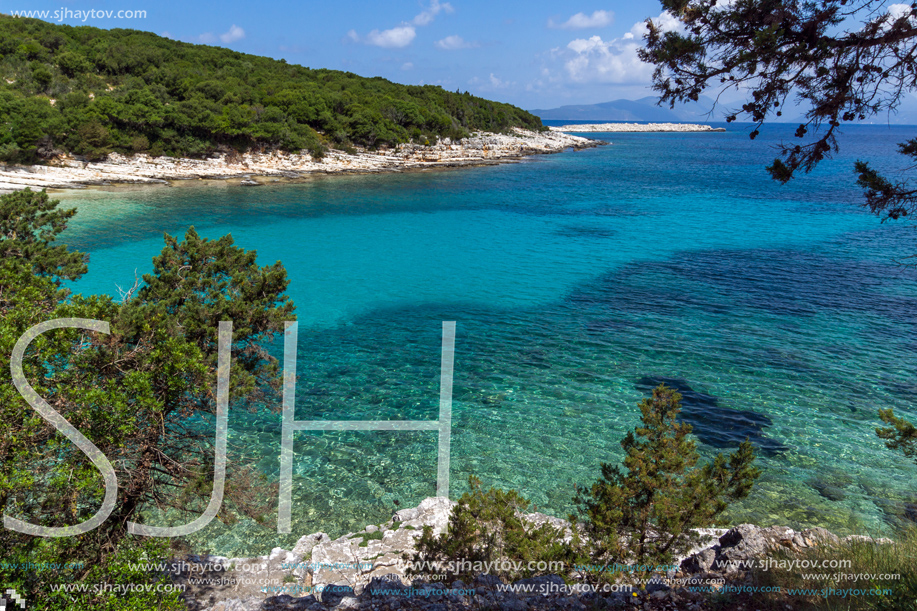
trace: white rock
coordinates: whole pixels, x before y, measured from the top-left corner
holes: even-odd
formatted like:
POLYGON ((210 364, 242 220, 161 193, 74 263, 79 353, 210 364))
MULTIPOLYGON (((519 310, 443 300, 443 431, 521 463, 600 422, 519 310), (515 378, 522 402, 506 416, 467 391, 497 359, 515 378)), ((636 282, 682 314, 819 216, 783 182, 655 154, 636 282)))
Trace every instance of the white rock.
POLYGON ((80 188, 90 185, 123 183, 144 184, 164 183, 170 180, 247 178, 254 176, 292 177, 310 173, 371 172, 490 163, 500 160, 511 160, 527 155, 559 152, 569 148, 584 148, 599 145, 597 141, 552 130, 538 132, 516 129, 513 135, 483 133, 458 141, 442 140, 425 147, 407 143, 379 152, 369 152, 358 148, 354 156, 338 151, 329 151, 323 160, 315 160, 308 153, 292 154, 279 152, 246 154, 229 159, 223 154, 206 159, 181 159, 140 154, 128 157, 112 152, 105 161, 89 163, 69 156, 58 157, 46 165, 26 166, 0 166, 0 190, 13 190, 27 188, 80 188))

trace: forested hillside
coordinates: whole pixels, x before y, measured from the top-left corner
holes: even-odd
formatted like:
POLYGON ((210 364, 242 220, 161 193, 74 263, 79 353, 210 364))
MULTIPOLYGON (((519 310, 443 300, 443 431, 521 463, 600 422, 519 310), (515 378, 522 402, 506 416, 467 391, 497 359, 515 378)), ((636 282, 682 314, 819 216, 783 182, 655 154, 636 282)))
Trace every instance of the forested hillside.
POLYGON ((423 143, 438 136, 456 138, 477 130, 500 132, 515 126, 540 129, 540 119, 518 108, 433 86, 407 86, 339 71, 309 68, 221 48, 178 42, 142 31, 56 25, 37 20, 0 15, 0 161, 32 163, 65 151, 96 160, 113 151, 125 153, 146 152, 153 155, 202 156, 216 151, 280 149, 290 151, 306 149, 318 156, 329 146, 346 148, 353 144, 374 147, 410 141, 423 143))

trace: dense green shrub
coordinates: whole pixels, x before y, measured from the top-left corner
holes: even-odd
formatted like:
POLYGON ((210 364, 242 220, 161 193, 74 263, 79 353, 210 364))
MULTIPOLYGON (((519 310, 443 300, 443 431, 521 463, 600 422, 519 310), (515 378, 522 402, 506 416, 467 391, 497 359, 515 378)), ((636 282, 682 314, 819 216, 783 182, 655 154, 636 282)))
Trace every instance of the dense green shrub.
POLYGON ((79 548, 79 543, 65 539, 47 539, 30 548, 16 547, 4 550, 3 561, 0 565, 0 576, 5 588, 11 587, 26 598, 27 609, 38 611, 82 611, 89 609, 104 611, 183 611, 187 608, 167 573, 153 568, 168 559, 168 545, 166 541, 146 538, 128 537, 119 542, 117 548, 98 562, 86 563, 82 560, 67 561, 63 558, 76 558, 72 551, 79 548), (10 567, 15 564, 36 567, 31 569, 10 567), (74 586, 85 590, 67 589, 74 586))
MULTIPOLYGON (((471 490, 459 499, 451 514, 447 531, 435 537, 430 526, 425 526, 413 557, 414 562, 437 562, 450 574, 450 578, 470 580, 478 573, 487 572, 501 576, 510 581, 552 571, 537 569, 537 562, 559 562, 571 567, 575 560, 575 551, 579 546, 578 537, 567 543, 563 542, 564 532, 547 524, 536 526, 520 517, 530 508, 530 502, 513 490, 507 491, 491 488, 485 492, 480 481, 472 476, 468 479, 471 490), (520 564, 515 567, 500 564, 501 560, 520 564), (489 570, 474 567, 490 567, 497 563, 495 568, 489 570), (530 568, 529 562, 535 562, 535 568, 530 568)), ((422 574, 415 569, 413 574, 422 574)))

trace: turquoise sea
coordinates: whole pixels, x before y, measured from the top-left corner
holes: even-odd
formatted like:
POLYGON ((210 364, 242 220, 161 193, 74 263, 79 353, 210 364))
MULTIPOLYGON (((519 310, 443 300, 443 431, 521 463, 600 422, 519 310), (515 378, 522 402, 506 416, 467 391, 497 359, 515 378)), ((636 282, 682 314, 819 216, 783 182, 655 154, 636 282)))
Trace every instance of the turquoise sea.
MULTIPOLYGON (((542 511, 566 517, 575 485, 593 482, 601 462, 619 462, 621 437, 638 422, 638 401, 660 380, 678 386, 703 454, 709 457, 750 437, 759 447, 763 474, 753 495, 730 510, 730 521, 826 527, 840 533, 889 534, 900 520, 917 476, 915 465, 885 447, 873 433, 881 407, 917 420, 917 273, 894 262, 917 251, 917 233, 906 225, 882 224, 862 209, 851 166, 861 156, 888 168, 901 167, 894 144, 913 136, 913 127, 850 126, 841 139, 841 153, 810 174, 781 187, 763 171, 781 140, 791 140, 794 126, 771 125, 752 143, 748 127, 732 124, 726 134, 591 134, 614 144, 499 166, 380 175, 317 176, 295 183, 250 188, 194 181, 179 186, 63 192, 59 198, 80 210, 63 241, 91 254, 90 273, 73 287, 79 292, 112 294, 146 271, 162 247, 162 233, 181 234, 191 225, 207 238, 231 233, 239 247, 257 250, 260 262, 284 261, 299 320, 297 419, 433 419, 437 418, 441 322, 457 322, 451 480, 453 498, 465 491, 470 473, 492 486, 518 489, 542 511)), ((380 521, 436 492, 436 434, 428 432, 315 432, 295 435, 293 534, 278 536, 274 514, 263 527, 247 520, 231 526, 216 522, 191 538, 195 546, 226 555, 263 553, 320 529, 335 536, 380 521)), ((232 412, 230 442, 276 481, 280 440, 278 416, 232 412)))

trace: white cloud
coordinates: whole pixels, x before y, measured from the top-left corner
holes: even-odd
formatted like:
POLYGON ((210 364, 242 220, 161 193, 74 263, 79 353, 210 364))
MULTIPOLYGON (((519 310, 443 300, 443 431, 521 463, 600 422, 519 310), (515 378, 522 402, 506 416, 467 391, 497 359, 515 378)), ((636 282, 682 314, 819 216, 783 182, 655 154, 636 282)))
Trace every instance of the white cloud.
POLYGON ((220 39, 223 43, 228 44, 245 38, 245 33, 243 29, 233 24, 229 30, 225 33, 220 35, 220 39))
POLYGON ((566 22, 559 24, 555 23, 553 19, 549 19, 548 23, 548 27, 558 29, 567 29, 569 30, 578 29, 599 28, 609 26, 613 21, 614 15, 612 11, 596 10, 591 15, 587 15, 581 12, 570 17, 566 22))
POLYGON ((345 41, 360 42, 384 48, 401 48, 410 44, 416 36, 416 26, 425 26, 432 22, 437 14, 442 12, 451 13, 455 9, 447 2, 441 2, 437 0, 431 0, 430 6, 417 15, 410 23, 404 21, 398 26, 385 30, 374 29, 362 39, 354 29, 348 31, 345 41))
POLYGON ((409 62, 405 62, 401 67, 401 70, 405 71, 412 70, 414 67, 413 63, 409 62))
MULTIPOLYGON (((668 12, 662 12, 660 15, 652 20, 655 26, 663 32, 678 31, 682 29, 682 24, 675 16, 668 12)), ((623 39, 643 39, 648 32, 648 28, 644 22, 637 22, 628 33, 624 35, 623 39)))
POLYGON ((615 39, 606 42, 599 36, 594 36, 588 39, 577 39, 570 42, 566 47, 573 55, 563 64, 569 79, 575 82, 623 83, 648 81, 652 73, 652 67, 638 59, 637 50, 641 47, 637 43, 615 39))
MULTIPOLYGON (((887 7, 888 21, 889 26, 900 18, 908 16, 911 14, 912 9, 911 5, 898 3, 900 4, 892 4, 887 7)), ((913 25, 917 20, 913 16, 909 20, 913 25)))
POLYGON ((416 36, 416 31, 414 26, 405 24, 397 27, 382 31, 374 30, 369 33, 366 38, 366 43, 384 48, 401 48, 410 44, 416 36))
POLYGON ((909 14, 911 10, 910 6, 906 4, 892 4, 887 7, 888 15, 893 19, 897 19, 901 17, 909 14))
POLYGON ((437 14, 441 12, 451 13, 455 10, 448 2, 440 3, 439 0, 431 0, 430 7, 418 14, 412 21, 413 25, 424 26, 432 22, 437 14))
POLYGON ((171 33, 167 31, 162 31, 164 32, 161 32, 160 36, 167 38, 173 39, 174 38, 172 34, 171 33))
POLYGON ((496 89, 508 88, 509 87, 515 85, 515 82, 509 82, 501 80, 492 73, 490 73, 489 77, 489 81, 492 87, 496 89))
POLYGON ((213 44, 217 41, 217 37, 212 33, 208 32, 209 33, 204 33, 198 36, 198 42, 205 44, 213 44))
POLYGON ((434 43, 437 48, 444 50, 455 50, 479 47, 479 43, 475 41, 465 41, 461 36, 455 35, 451 35, 434 43))
MULTIPOLYGON (((598 35, 587 38, 575 39, 562 49, 553 49, 550 56, 564 62, 563 67, 567 80, 578 83, 595 83, 638 84, 649 83, 653 70, 652 66, 640 60, 637 52, 642 46, 642 38, 648 30, 645 23, 637 23, 622 37, 605 41, 598 35)), ((664 31, 674 31, 682 27, 679 20, 665 11, 652 21, 664 31)))
POLYGON ((468 81, 468 85, 479 87, 485 90, 506 89, 516 85, 516 81, 504 81, 491 72, 488 79, 484 80, 478 77, 473 77, 468 81))

